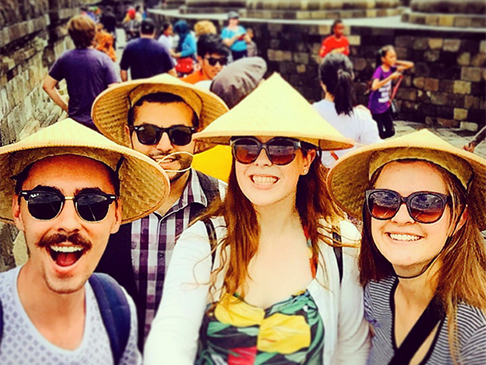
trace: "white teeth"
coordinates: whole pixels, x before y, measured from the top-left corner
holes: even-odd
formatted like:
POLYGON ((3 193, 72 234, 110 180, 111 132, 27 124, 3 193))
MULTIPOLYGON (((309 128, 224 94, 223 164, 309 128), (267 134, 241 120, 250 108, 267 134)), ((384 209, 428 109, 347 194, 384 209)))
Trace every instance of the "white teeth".
POLYGON ((83 248, 79 246, 57 246, 51 245, 50 248, 52 250, 55 252, 71 253, 81 251, 83 250, 83 248))
POLYGON ((420 239, 421 237, 419 236, 407 234, 398 234, 390 233, 389 235, 393 240, 402 241, 416 241, 420 239))
POLYGON ((258 176, 254 175, 252 178, 252 179, 255 184, 262 185, 271 185, 275 183, 278 179, 276 177, 262 176, 258 176))

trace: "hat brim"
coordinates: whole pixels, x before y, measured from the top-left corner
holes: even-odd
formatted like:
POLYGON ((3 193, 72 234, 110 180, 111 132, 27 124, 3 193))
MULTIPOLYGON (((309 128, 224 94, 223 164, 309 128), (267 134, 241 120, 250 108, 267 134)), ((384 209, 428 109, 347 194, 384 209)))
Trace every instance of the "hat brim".
MULTIPOLYGON (((104 163, 107 154, 116 161, 123 157, 118 173, 120 181, 120 200, 122 207, 122 223, 130 223, 155 211, 163 204, 169 193, 170 185, 168 177, 164 170, 150 158, 136 151, 119 145, 107 139, 98 133, 71 120, 64 120, 33 135, 17 143, 0 147, 0 170, 4 176, 0 181, 0 220, 6 223, 13 223, 12 208, 12 197, 15 192, 15 180, 11 178, 21 171, 13 171, 13 165, 19 165, 19 155, 28 151, 38 151, 39 157, 35 162, 46 157, 64 155, 77 155, 90 158, 104 163)), ((21 165, 24 169, 28 165, 21 165)))
MULTIPOLYGON (((131 147, 130 139, 126 132, 126 128, 128 124, 128 112, 130 108, 130 104, 129 95, 133 90, 142 85, 152 85, 151 93, 158 92, 164 92, 181 96, 185 100, 189 99, 187 94, 195 95, 200 99, 202 106, 199 118, 199 123, 198 130, 204 129, 217 118, 227 112, 228 109, 224 102, 217 96, 209 91, 192 84, 187 83, 167 74, 163 74, 149 78, 130 81, 115 85, 102 92, 95 100, 92 107, 92 118, 94 123, 101 133, 113 141, 126 147, 131 147)), ((208 145, 200 142, 196 144, 195 152, 200 153, 212 147, 208 145)), ((194 109, 190 104, 189 106, 194 109)))
POLYGON ((472 169, 472 180, 468 191, 469 199, 469 208, 475 216, 480 230, 486 229, 486 191, 486 161, 480 157, 471 153, 452 146, 445 142, 441 143, 421 139, 417 140, 413 138, 397 141, 393 138, 384 142, 363 147, 342 157, 328 173, 327 182, 331 197, 341 209, 352 216, 361 219, 365 197, 365 191, 370 183, 369 174, 370 162, 374 153, 378 151, 384 151, 398 149, 407 149, 411 151, 409 158, 434 162, 427 158, 427 152, 432 150, 441 152, 453 158, 460 158, 466 161, 472 169))

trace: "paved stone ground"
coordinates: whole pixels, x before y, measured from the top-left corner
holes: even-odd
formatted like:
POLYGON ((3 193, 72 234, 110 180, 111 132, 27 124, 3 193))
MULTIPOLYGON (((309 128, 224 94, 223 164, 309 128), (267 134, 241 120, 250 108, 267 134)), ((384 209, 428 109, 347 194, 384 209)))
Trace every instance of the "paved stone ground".
MULTIPOLYGON (((427 128, 448 142, 456 147, 461 148, 472 140, 474 133, 472 132, 459 129, 449 128, 430 128, 423 124, 404 121, 395 121, 395 127, 397 135, 403 135, 420 129, 427 128)), ((486 159, 486 141, 477 146, 474 153, 486 159)))

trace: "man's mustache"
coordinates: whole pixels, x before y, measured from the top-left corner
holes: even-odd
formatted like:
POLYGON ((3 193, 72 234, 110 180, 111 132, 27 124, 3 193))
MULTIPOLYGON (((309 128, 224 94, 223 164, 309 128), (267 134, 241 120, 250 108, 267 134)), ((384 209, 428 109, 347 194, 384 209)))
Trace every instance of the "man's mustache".
POLYGON ((69 242, 74 245, 81 246, 86 249, 91 249, 92 243, 87 239, 78 233, 74 233, 69 235, 61 234, 55 234, 48 236, 42 238, 36 245, 41 248, 47 247, 51 245, 60 244, 65 242, 69 242))

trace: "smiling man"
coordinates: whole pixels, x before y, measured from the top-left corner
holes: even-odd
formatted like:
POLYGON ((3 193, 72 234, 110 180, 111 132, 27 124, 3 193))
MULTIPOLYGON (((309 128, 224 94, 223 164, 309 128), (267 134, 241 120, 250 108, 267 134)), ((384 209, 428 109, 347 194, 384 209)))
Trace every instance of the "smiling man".
POLYGON ((220 36, 215 34, 204 34, 199 37, 197 44, 197 59, 201 69, 181 79, 184 81, 192 84, 196 84, 201 81, 209 80, 213 80, 223 68, 227 65, 230 52, 229 48, 224 44, 220 36))
MULTIPOLYGON (((170 196, 156 212, 135 222, 122 226, 119 232, 112 237, 96 271, 107 273, 116 279, 134 299, 137 306, 140 329, 139 347, 142 348, 162 296, 162 290, 166 273, 177 239, 188 226, 191 221, 202 213, 213 199, 220 196, 220 192, 224 189, 223 183, 191 168, 193 155, 203 151, 211 146, 197 144, 191 139, 194 132, 202 130, 214 120, 228 110, 223 101, 210 92, 199 88, 168 75, 162 75, 151 78, 121 84, 101 94, 94 103, 92 116, 101 133, 118 143, 144 153, 162 166, 168 174, 171 188, 170 196)), ((152 194, 157 195, 159 191, 153 190, 152 194)))
POLYGON ((141 364, 141 357, 137 347, 137 318, 133 301, 117 283, 106 275, 92 274, 106 247, 110 234, 118 231, 120 224, 132 221, 157 209, 168 194, 168 179, 164 171, 155 163, 141 154, 117 145, 99 134, 67 118, 17 143, 0 148, 0 165, 3 176, 0 180, 0 220, 14 224, 24 234, 30 257, 25 264, 0 275, 0 302, 3 313, 0 320, 0 363, 20 365, 51 364, 141 364), (150 194, 155 188, 160 192, 157 196, 150 194))

